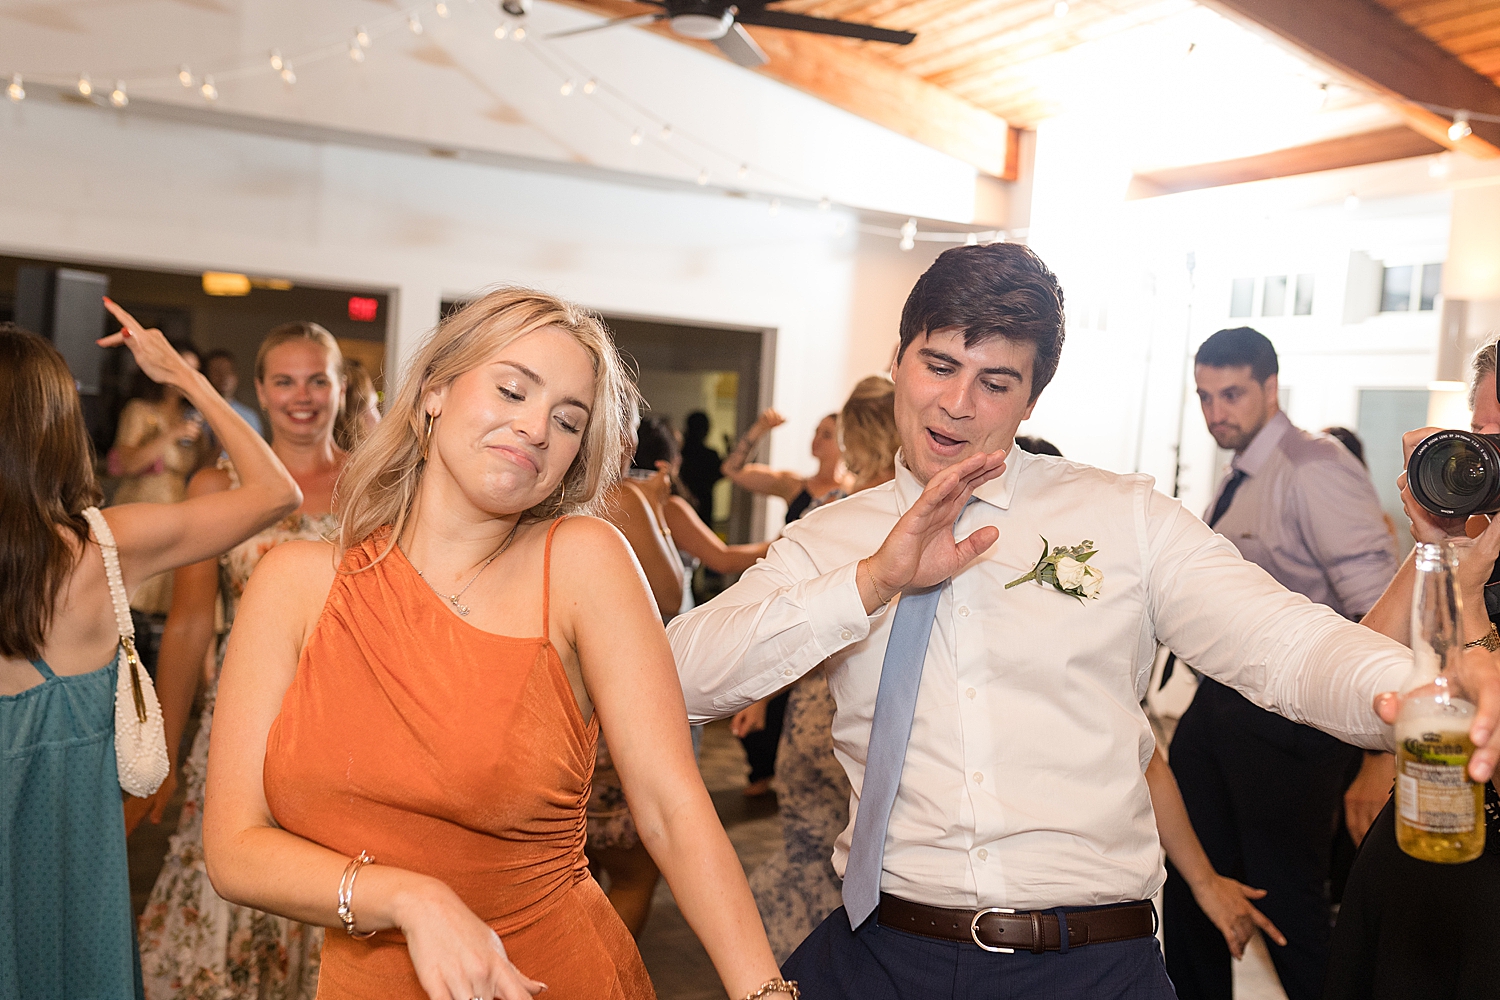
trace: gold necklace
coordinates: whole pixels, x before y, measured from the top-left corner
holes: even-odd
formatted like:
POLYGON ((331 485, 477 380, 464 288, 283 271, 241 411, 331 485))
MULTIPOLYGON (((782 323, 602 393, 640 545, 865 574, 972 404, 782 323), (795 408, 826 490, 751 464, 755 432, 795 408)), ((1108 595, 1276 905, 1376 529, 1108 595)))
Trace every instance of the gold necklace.
POLYGON ((418 576, 423 580, 436 595, 448 601, 460 617, 467 617, 472 610, 470 606, 460 603, 459 598, 476 582, 478 578, 491 563, 507 550, 518 532, 520 522, 519 518, 498 549, 488 557, 467 584, 457 593, 450 595, 444 595, 435 588, 425 577, 421 569, 417 569, 418 576))

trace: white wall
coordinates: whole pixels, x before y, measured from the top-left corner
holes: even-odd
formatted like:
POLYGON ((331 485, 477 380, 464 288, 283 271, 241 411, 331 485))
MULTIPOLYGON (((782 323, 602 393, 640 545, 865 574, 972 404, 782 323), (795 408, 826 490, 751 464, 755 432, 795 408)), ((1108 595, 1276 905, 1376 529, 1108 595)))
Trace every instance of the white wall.
POLYGON ((666 191, 419 156, 264 136, 106 112, 92 107, 29 99, 0 109, 0 250, 16 254, 198 271, 208 268, 391 290, 395 295, 391 336, 395 355, 405 357, 437 319, 440 300, 499 282, 535 284, 604 312, 777 330, 774 399, 791 425, 773 439, 772 462, 811 470, 805 447, 819 416, 838 407, 857 378, 886 366, 905 293, 940 247, 929 243, 903 254, 890 239, 859 236, 852 212, 786 205, 773 217, 764 204, 696 191, 666 191))

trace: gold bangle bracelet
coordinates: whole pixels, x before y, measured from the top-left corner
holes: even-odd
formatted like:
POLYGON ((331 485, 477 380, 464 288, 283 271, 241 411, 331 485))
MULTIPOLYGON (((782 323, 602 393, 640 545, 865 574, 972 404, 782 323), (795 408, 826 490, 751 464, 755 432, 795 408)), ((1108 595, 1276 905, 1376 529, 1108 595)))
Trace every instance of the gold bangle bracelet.
POLYGON ((368 939, 374 935, 376 931, 360 932, 356 931, 356 919, 352 906, 352 895, 355 879, 359 871, 363 866, 375 863, 375 859, 366 852, 362 850, 359 855, 349 861, 341 878, 338 893, 337 912, 347 934, 352 937, 360 939, 368 939))
POLYGON ((796 981, 789 981, 781 978, 777 978, 768 981, 756 990, 746 995, 742 1000, 760 1000, 772 993, 782 993, 788 995, 794 1000, 800 1000, 800 991, 796 981))
POLYGON ((1488 631, 1482 638, 1465 643, 1465 649, 1481 646, 1492 652, 1500 651, 1500 633, 1495 624, 1491 623, 1488 631))

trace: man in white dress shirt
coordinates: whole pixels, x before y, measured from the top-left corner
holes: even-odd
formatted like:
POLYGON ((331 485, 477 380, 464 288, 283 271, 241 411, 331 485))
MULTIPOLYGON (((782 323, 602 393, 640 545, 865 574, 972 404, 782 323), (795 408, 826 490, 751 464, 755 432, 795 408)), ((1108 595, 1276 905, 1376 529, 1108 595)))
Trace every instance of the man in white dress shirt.
MULTIPOLYGON (((852 822, 834 850, 846 904, 809 936, 783 969, 810 998, 1172 997, 1147 902, 1165 879, 1145 772, 1155 741, 1140 707, 1158 642, 1261 705, 1365 747, 1389 747, 1388 729, 1370 708, 1375 694, 1393 690, 1411 663, 1408 650, 1286 590, 1141 475, 1118 475, 1064 460, 1010 450, 1016 430, 1056 370, 1062 343, 1062 293, 1049 269, 1025 246, 1000 244, 949 249, 919 280, 905 306, 894 378, 902 451, 894 481, 813 512, 795 524, 733 588, 668 627, 692 722, 726 717, 825 663, 836 703, 835 750, 853 785, 852 822), (1035 580, 1006 588, 1035 568, 1044 540, 1053 547, 1091 542, 1101 586, 1090 600, 1035 580)), ((1482 745, 1500 714, 1499 682, 1488 674, 1467 681, 1483 689, 1482 745)), ((1485 779, 1497 752, 1488 746, 1475 770, 1485 779)))

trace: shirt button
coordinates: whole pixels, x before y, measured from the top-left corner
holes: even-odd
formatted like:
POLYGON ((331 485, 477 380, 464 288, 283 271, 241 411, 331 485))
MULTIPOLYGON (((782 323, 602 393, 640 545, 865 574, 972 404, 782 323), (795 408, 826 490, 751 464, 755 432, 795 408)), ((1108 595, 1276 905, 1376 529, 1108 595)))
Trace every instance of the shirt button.
POLYGON ((853 637, 852 631, 845 629, 840 632, 840 638, 844 641, 851 641, 853 637))
POLYGON ((978 784, 982 784, 984 777, 982 773, 976 771, 973 775, 973 780, 978 784))
POLYGON ((977 852, 977 856, 980 861, 984 861, 987 860, 988 854, 987 849, 981 848, 977 852))
POLYGON ((977 697, 977 693, 976 688, 970 687, 965 690, 965 695, 968 699, 972 700, 977 697))
POLYGON ((783 675, 786 677, 793 677, 795 674, 795 669, 789 668, 783 671, 783 675))
POLYGON ((960 606, 957 610, 958 615, 963 618, 969 617, 970 613, 970 609, 966 606, 960 606))

